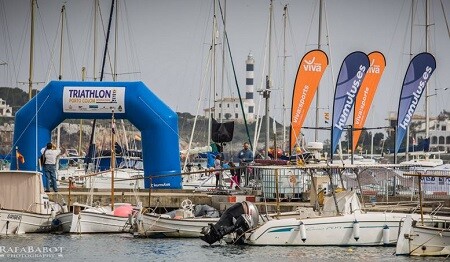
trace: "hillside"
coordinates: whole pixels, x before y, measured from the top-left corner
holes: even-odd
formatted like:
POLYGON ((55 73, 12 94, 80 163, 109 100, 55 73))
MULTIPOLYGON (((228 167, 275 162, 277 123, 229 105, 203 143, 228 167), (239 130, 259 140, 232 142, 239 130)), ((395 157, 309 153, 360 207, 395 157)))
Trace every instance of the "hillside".
MULTIPOLYGON (((195 125, 195 131, 193 135, 192 134, 192 129, 194 125, 195 117, 189 113, 178 113, 178 119, 180 149, 186 149, 192 135, 192 143, 192 147, 198 147, 207 145, 208 129, 208 119, 203 116, 199 116, 195 125)), ((69 148, 80 148, 80 120, 76 119, 70 119, 63 122, 61 133, 62 146, 69 148)), ((14 88, 0 87, 0 96, 6 103, 12 107, 14 115, 28 100, 28 94, 19 88, 14 88)), ((255 127, 255 123, 248 125, 250 138, 248 138, 246 129, 244 123, 235 123, 233 140, 225 146, 225 150, 230 151, 235 151, 240 150, 243 142, 253 140, 255 127)), ((97 139, 96 144, 100 147, 108 147, 109 120, 98 120, 96 129, 97 139)), ((91 131, 91 120, 82 120, 81 150, 84 151, 88 148, 91 131)), ((128 139, 130 144, 136 143, 135 138, 139 138, 139 133, 133 125, 125 119, 122 126, 121 120, 117 126, 122 130, 126 130, 128 139)), ((11 142, 12 135, 10 132, 1 132, 0 136, 1 140, 0 145, 0 154, 4 154, 10 152, 12 141, 11 142)), ((0 125, 14 122, 14 118, 10 118, 0 117, 0 125)), ((54 130, 52 140, 56 142, 56 133, 54 130)), ((264 134, 265 130, 263 125, 261 133, 264 134)), ((281 131, 281 124, 276 127, 281 131)), ((262 134, 260 141, 265 138, 262 134)), ((281 142, 281 136, 277 139, 281 142)), ((124 141, 122 134, 122 141, 124 141)))

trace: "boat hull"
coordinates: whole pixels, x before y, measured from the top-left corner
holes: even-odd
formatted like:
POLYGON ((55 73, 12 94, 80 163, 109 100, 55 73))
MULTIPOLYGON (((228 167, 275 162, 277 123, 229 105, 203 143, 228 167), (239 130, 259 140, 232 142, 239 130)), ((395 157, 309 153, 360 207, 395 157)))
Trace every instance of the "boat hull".
POLYGON ((362 213, 360 214, 353 214, 331 217, 322 217, 303 219, 290 218, 268 221, 248 234, 245 242, 250 245, 268 245, 291 246, 322 246, 326 245, 343 246, 366 246, 395 245, 397 239, 400 222, 407 214, 397 213, 362 213))
POLYGON ((12 210, 4 209, 0 209, 0 235, 14 234, 33 233, 47 233, 53 230, 52 224, 53 218, 51 214, 39 214, 35 213, 12 210))
POLYGON ((437 218, 432 220, 428 219, 424 220, 423 226, 419 220, 408 217, 403 224, 399 236, 399 238, 396 249, 396 254, 399 255, 424 256, 446 256, 450 255, 450 231, 449 227, 450 223, 450 219, 441 219, 437 218))
POLYGON ((167 218, 163 216, 156 214, 143 214, 137 235, 141 236, 152 237, 169 237, 192 238, 196 238, 202 236, 201 232, 203 228, 208 226, 211 222, 213 224, 217 222, 220 218, 182 218, 178 219, 172 218, 167 218))
POLYGON ((100 213, 96 213, 90 212, 82 211, 78 214, 74 214, 70 213, 70 215, 63 216, 60 218, 63 230, 63 232, 76 233, 118 233, 129 232, 130 226, 129 219, 126 217, 121 217, 100 213))

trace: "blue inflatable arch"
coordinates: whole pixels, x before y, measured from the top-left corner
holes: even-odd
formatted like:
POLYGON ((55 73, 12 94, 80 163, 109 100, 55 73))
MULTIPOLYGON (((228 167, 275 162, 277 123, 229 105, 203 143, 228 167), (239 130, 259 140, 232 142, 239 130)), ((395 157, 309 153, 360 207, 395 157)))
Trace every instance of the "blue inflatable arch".
MULTIPOLYGON (((113 108, 116 119, 127 119, 137 128, 141 131, 144 168, 144 174, 146 178, 152 177, 151 182, 153 188, 162 188, 181 189, 181 176, 178 135, 178 116, 164 103, 142 82, 86 82, 64 81, 52 81, 40 92, 17 112, 15 118, 14 143, 20 153, 24 156, 25 162, 16 164, 16 160, 11 162, 11 169, 30 170, 38 170, 38 158, 40 151, 51 139, 51 131, 66 119, 111 119, 113 108)), ((150 179, 145 179, 145 188, 150 188, 150 179)))

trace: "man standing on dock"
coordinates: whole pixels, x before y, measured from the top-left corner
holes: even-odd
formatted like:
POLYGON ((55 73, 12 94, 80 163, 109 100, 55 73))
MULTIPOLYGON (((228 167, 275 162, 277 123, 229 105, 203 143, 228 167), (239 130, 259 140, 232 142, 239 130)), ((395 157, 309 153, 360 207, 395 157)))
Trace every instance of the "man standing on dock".
POLYGON ((45 182, 44 185, 45 192, 50 192, 50 187, 51 185, 54 191, 54 192, 58 192, 56 173, 56 168, 57 160, 58 156, 59 156, 65 152, 65 150, 60 151, 62 150, 56 148, 50 141, 45 147, 41 149, 41 154, 43 155, 42 162, 44 174, 47 179, 43 181, 45 182))
POLYGON ((242 171, 244 169, 245 185, 247 185, 249 180, 249 176, 247 168, 245 168, 247 166, 253 161, 253 153, 249 148, 249 143, 244 141, 243 148, 238 154, 239 164, 239 166, 243 166, 244 168, 243 168, 239 169, 238 174, 239 183, 242 171))

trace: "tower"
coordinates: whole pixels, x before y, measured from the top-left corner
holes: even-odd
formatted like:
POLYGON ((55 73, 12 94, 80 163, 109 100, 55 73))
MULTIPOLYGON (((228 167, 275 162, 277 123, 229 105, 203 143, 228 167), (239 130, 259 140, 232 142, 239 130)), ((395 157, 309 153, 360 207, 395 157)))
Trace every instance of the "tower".
POLYGON ((246 63, 246 92, 244 105, 246 114, 246 118, 248 122, 252 122, 255 120, 254 113, 255 106, 254 97, 254 59, 251 53, 252 52, 250 52, 247 58, 246 63))

